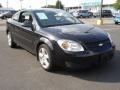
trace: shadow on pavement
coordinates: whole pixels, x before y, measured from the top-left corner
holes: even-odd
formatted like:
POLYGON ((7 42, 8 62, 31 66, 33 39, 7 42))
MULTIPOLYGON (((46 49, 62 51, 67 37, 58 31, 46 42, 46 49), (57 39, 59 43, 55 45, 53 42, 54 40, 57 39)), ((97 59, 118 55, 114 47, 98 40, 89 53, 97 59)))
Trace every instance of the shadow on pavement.
POLYGON ((82 70, 65 70, 67 71, 63 70, 57 71, 55 72, 56 74, 67 75, 78 78, 79 79, 87 80, 88 81, 99 82, 103 82, 116 83, 120 82, 120 51, 117 50, 114 58, 109 62, 105 65, 101 67, 97 68, 91 68, 86 70, 80 71, 82 70))

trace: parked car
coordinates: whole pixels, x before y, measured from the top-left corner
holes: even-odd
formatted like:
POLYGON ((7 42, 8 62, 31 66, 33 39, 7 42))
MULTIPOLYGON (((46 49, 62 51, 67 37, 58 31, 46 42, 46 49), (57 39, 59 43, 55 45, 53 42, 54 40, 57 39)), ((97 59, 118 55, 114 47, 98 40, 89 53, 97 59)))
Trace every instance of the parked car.
POLYGON ((101 13, 102 18, 103 17, 112 17, 112 13, 111 10, 102 10, 102 14, 100 10, 96 11, 98 12, 93 13, 94 18, 95 17, 99 17, 101 13))
POLYGON ((79 18, 79 15, 78 11, 73 11, 75 12, 70 13, 77 18, 79 18))
POLYGON ((114 18, 120 14, 120 13, 112 13, 112 15, 114 18))
POLYGON ((93 16, 93 13, 88 10, 81 10, 73 12, 73 16, 77 17, 78 18, 89 18, 93 16))
POLYGON ((120 22, 120 14, 116 16, 115 16, 114 20, 115 24, 119 24, 120 22))
POLYGON ((109 34, 102 30, 96 27, 87 25, 82 23, 80 20, 74 17, 70 14, 62 10, 56 9, 45 9, 43 8, 39 10, 25 10, 17 12, 12 18, 7 21, 7 29, 6 31, 8 39, 8 45, 13 48, 14 48, 18 45, 22 47, 33 54, 37 56, 37 58, 43 69, 47 70, 48 71, 54 70, 56 66, 65 66, 70 68, 77 67, 85 67, 93 65, 93 64, 98 65, 102 64, 106 62, 112 58, 114 54, 115 46, 109 34))
POLYGON ((0 17, 2 19, 11 18, 17 11, 12 10, 8 12, 6 12, 1 14, 0 17))
POLYGON ((80 18, 84 18, 88 17, 88 18, 93 16, 93 13, 88 10, 79 10, 79 16, 80 18))

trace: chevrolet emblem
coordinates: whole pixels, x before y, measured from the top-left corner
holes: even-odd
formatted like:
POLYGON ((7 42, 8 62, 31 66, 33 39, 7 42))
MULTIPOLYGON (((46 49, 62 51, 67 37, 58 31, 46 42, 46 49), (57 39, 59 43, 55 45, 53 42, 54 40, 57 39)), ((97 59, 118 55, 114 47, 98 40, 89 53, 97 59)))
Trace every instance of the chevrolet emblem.
POLYGON ((104 45, 102 44, 101 42, 99 45, 100 47, 104 45))

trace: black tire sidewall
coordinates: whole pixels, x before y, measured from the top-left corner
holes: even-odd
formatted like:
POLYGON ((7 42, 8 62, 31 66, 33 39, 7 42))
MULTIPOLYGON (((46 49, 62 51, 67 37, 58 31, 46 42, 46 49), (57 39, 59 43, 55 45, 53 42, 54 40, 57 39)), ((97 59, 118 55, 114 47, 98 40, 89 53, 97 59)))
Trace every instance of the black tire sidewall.
POLYGON ((115 22, 116 26, 118 23, 119 22, 115 22))
POLYGON ((16 45, 13 40, 11 32, 9 31, 7 35, 10 34, 11 38, 11 47, 9 44, 9 47, 14 48, 16 47, 16 45))

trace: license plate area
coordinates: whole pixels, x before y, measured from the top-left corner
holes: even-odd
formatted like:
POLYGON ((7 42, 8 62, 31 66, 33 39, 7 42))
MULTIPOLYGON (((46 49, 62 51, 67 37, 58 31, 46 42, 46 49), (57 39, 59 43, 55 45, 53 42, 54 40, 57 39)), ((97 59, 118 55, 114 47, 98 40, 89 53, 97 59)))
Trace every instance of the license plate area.
POLYGON ((100 60, 109 60, 109 56, 110 57, 108 53, 106 54, 107 53, 100 55, 100 60))

